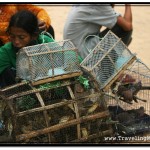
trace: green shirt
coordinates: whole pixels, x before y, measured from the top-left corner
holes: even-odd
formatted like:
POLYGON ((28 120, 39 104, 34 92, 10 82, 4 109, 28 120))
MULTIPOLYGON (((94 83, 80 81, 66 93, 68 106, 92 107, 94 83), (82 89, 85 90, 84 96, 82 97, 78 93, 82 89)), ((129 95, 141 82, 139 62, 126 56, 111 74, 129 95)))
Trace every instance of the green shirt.
MULTIPOLYGON (((6 68, 10 67, 12 67, 16 68, 16 50, 12 43, 13 42, 10 42, 4 45, 5 46, 0 47, 0 75, 6 68)), ((33 45, 42 44, 43 42, 44 41, 44 43, 53 42, 55 41, 49 37, 45 35, 43 36, 44 35, 39 35, 38 39, 36 41, 35 40, 33 45), (43 39, 44 37, 44 40, 43 39)))

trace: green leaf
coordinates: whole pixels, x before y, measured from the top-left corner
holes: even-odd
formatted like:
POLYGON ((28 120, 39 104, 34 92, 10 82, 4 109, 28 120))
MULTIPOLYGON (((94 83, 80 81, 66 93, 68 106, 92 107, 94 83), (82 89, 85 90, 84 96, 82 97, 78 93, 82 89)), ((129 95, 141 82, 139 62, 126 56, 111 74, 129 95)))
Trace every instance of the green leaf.
POLYGON ((88 89, 89 87, 89 80, 86 78, 82 76, 80 76, 76 79, 82 84, 83 84, 84 88, 88 89))

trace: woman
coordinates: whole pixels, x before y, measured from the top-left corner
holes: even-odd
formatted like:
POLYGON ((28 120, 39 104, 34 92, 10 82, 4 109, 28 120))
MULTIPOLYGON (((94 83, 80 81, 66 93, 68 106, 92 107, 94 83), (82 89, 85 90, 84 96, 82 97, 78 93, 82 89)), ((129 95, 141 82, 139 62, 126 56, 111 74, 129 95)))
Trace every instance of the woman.
POLYGON ((42 31, 44 30, 50 33, 53 37, 54 39, 54 30, 52 26, 51 21, 52 21, 45 9, 43 9, 43 8, 36 5, 30 4, 1 4, 0 7, 0 46, 4 45, 5 43, 10 42, 7 34, 6 33, 6 32, 11 16, 19 11, 23 10, 27 10, 33 12, 37 17, 39 22, 37 23, 39 23, 39 27, 40 31, 42 31))
POLYGON ((31 12, 26 10, 22 10, 13 15, 10 20, 7 30, 7 32, 9 36, 11 42, 8 43, 1 47, 0 48, 0 86, 3 87, 14 84, 15 83, 16 71, 15 72, 16 64, 16 53, 22 48, 26 46, 29 46, 43 43, 53 42, 54 40, 49 37, 45 35, 44 36, 39 34, 38 21, 37 17, 31 12), (43 39, 44 37, 44 41, 43 39))

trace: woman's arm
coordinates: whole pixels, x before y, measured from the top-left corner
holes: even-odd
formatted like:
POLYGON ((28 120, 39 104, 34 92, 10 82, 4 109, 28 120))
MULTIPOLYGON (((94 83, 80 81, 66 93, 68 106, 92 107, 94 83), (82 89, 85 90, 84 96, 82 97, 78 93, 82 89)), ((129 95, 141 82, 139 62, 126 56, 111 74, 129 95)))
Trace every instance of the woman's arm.
POLYGON ((6 45, 6 43, 4 46, 0 47, 0 74, 7 68, 12 66, 12 63, 11 63, 7 49, 7 47, 11 44, 7 45, 9 44, 6 45))

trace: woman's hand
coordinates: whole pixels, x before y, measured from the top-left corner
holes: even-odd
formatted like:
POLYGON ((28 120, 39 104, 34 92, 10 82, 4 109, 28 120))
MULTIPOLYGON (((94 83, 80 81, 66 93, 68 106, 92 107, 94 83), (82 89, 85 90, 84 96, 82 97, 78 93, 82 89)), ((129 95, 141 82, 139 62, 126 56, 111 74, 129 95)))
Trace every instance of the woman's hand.
POLYGON ((46 23, 44 21, 40 20, 38 20, 38 24, 40 32, 41 31, 45 31, 46 29, 46 23))

